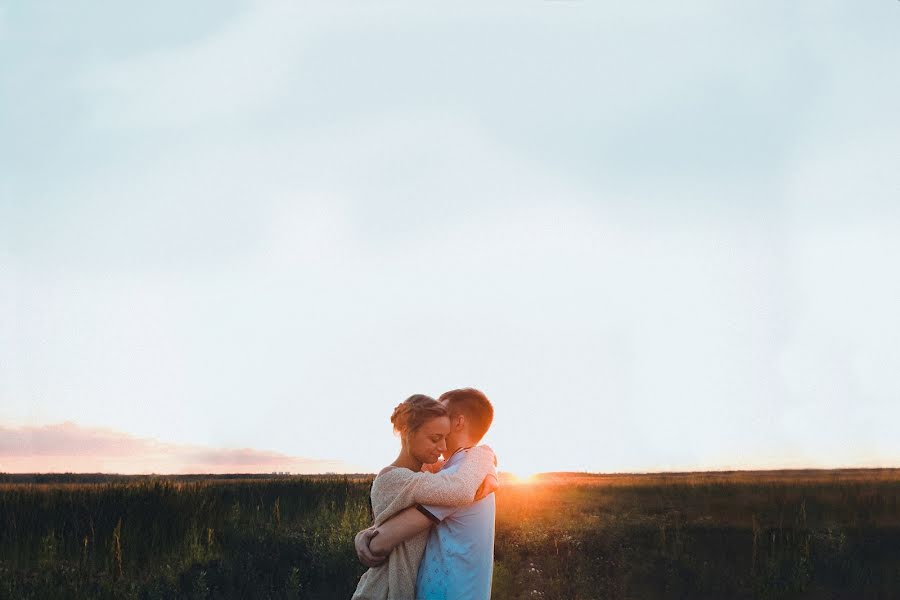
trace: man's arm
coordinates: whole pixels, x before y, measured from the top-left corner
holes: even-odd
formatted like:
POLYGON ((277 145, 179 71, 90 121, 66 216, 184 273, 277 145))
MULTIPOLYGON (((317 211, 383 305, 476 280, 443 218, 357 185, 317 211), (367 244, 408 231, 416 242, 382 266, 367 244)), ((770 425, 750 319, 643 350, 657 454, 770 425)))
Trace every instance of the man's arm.
POLYGON ((412 506, 396 514, 383 524, 377 527, 378 534, 369 539, 369 548, 374 554, 387 556, 394 547, 427 529, 433 521, 416 507, 412 506))

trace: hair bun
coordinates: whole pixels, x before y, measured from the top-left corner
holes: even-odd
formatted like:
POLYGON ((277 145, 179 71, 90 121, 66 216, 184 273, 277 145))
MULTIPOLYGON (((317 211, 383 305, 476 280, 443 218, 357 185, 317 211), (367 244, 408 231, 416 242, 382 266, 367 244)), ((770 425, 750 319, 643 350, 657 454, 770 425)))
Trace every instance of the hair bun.
POLYGON ((403 420, 404 413, 408 412, 408 406, 407 402, 402 402, 396 406, 390 418, 391 423, 394 425, 395 429, 402 429, 401 424, 403 420))
POLYGON ((415 394, 396 406, 391 416, 390 420, 395 431, 403 434, 415 431, 427 420, 435 417, 446 416, 447 412, 443 404, 425 394, 415 394))

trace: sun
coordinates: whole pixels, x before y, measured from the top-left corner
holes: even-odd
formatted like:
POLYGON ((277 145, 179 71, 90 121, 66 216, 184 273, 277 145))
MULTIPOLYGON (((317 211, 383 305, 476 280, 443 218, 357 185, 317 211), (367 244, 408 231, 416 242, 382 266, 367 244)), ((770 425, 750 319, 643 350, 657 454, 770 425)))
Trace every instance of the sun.
POLYGON ((518 471, 516 472, 507 472, 505 473, 509 479, 510 483, 517 484, 528 484, 536 482, 538 472, 518 471))

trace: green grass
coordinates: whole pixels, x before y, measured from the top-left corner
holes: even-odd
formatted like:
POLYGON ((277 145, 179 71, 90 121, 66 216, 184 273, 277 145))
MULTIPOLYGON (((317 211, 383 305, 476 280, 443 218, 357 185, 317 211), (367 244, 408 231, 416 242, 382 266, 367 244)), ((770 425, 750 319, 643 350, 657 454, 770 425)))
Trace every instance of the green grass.
POLYGON ((369 480, 333 477, 189 482, 154 480, 135 483, 12 485, 0 489, 0 598, 109 598, 206 597, 348 598, 362 569, 347 541, 370 521, 368 505, 369 480))
MULTIPOLYGON (((493 598, 505 599, 804 598, 855 599, 900 598, 900 470, 847 471, 588 476, 581 474, 546 476, 526 485, 505 480, 497 495, 497 530, 493 598)), ((58 476, 27 484, 25 476, 0 475, 0 598, 349 598, 363 569, 352 550, 352 536, 370 521, 368 498, 371 477, 148 477, 58 476)))

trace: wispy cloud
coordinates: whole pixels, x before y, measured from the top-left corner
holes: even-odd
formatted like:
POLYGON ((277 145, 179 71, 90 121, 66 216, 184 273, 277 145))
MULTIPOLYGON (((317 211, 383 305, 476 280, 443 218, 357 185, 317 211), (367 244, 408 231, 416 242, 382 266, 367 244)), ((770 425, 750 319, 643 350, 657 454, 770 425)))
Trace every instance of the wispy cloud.
POLYGON ((484 387, 498 407, 492 442, 510 470, 619 469, 877 464, 900 455, 892 425, 900 416, 896 256, 900 257, 896 118, 900 87, 887 73, 898 50, 887 3, 863 12, 830 1, 809 9, 770 2, 737 13, 709 0, 682 6, 538 4, 462 8, 450 15, 413 5, 370 8, 277 4, 222 8, 170 25, 78 9, 80 27, 65 13, 48 26, 46 11, 0 10, 0 34, 18 45, 9 69, 1 69, 0 132, 0 166, 0 288, 0 389, 0 423, 100 423, 144 438, 74 428, 0 430, 0 470, 65 470, 303 470, 282 464, 290 455, 216 448, 226 444, 274 448, 299 457, 325 454, 377 469, 397 453, 387 417, 395 403, 415 390, 435 394, 458 384, 484 387), (525 432, 553 432, 552 452, 529 443, 525 432), (178 446, 156 441, 163 438, 202 445, 178 446))
POLYGON ((358 470, 341 461, 303 458, 270 451, 248 448, 217 448, 199 445, 170 443, 150 438, 141 438, 111 429, 80 426, 70 421, 59 424, 40 426, 0 427, 0 472, 81 472, 140 473, 262 473, 274 471, 286 471, 298 473, 347 472, 358 470))
POLYGON ((286 29, 288 22, 270 14, 272 10, 259 10, 246 15, 211 36, 180 46, 166 48, 135 58, 113 60, 99 65, 90 73, 85 82, 86 90, 100 94, 106 101, 97 104, 93 115, 95 123, 122 127, 139 127, 182 126, 226 118, 234 118, 267 106, 284 88, 304 37, 295 29, 291 36, 286 29))

